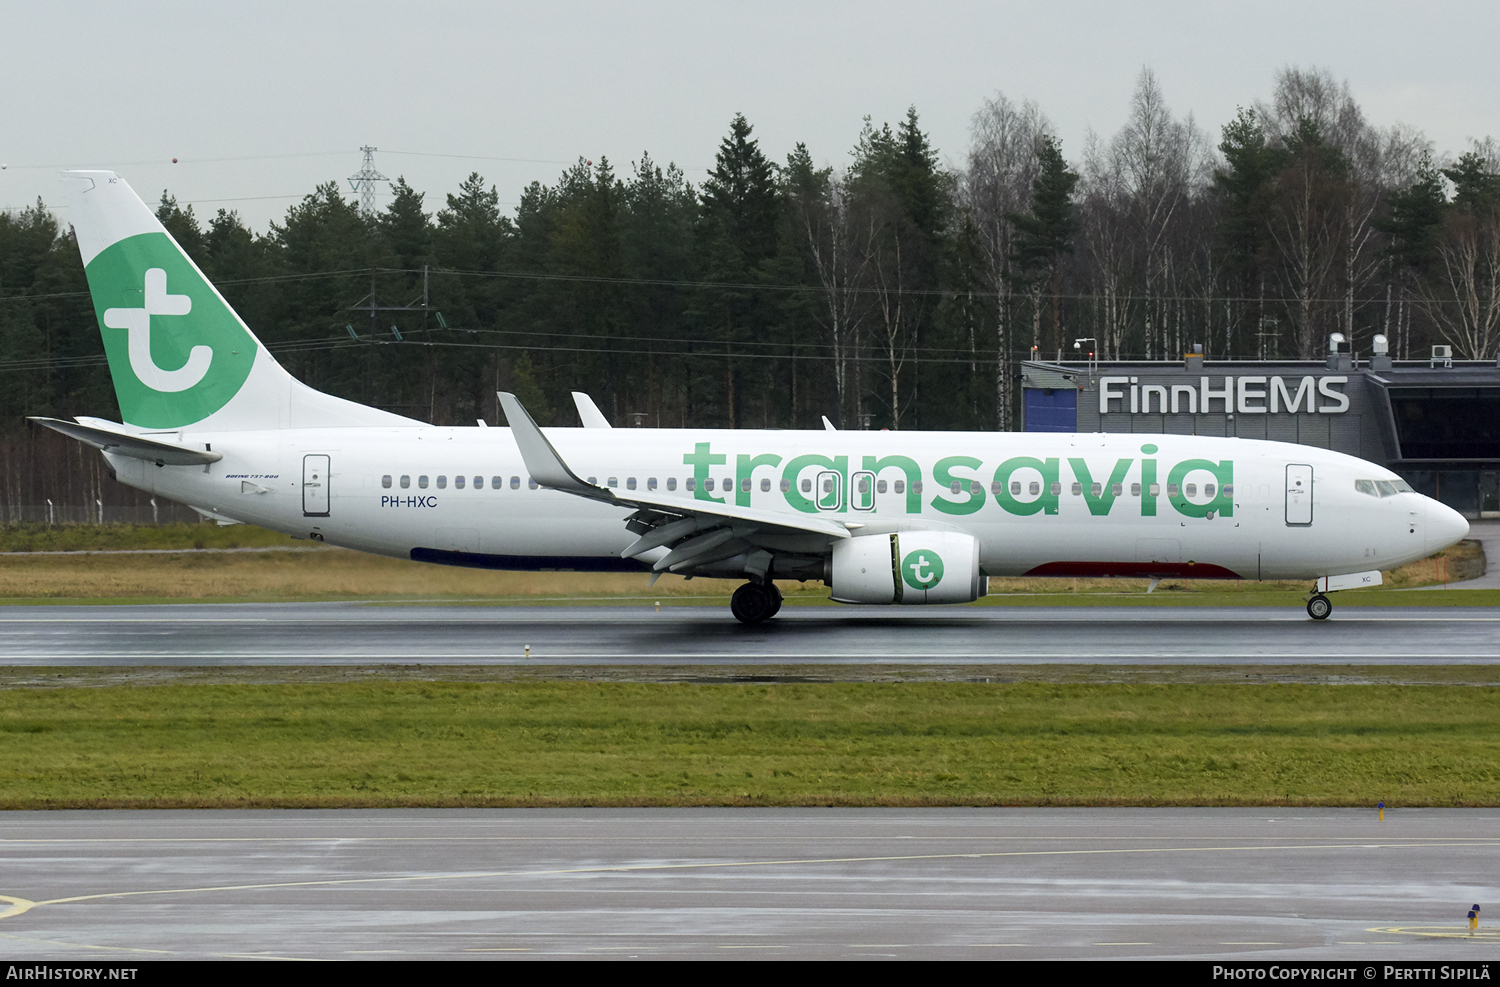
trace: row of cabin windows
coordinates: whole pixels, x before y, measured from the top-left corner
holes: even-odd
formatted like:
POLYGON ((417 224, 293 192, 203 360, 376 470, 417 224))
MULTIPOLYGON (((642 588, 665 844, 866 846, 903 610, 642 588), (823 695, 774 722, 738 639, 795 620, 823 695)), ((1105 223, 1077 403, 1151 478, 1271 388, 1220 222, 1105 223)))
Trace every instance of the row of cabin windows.
MULTIPOLYGON (((405 490, 412 486, 412 476, 402 474, 398 480, 392 475, 383 475, 381 487, 388 489, 395 485, 405 490)), ((726 493, 734 489, 734 482, 728 478, 717 481, 712 477, 704 480, 704 490, 713 491, 721 486, 726 493)), ((490 487, 499 490, 506 485, 506 476, 491 476, 490 487)), ((470 481, 466 476, 454 476, 453 484, 454 489, 465 489, 470 481)), ((427 489, 432 481, 428 475, 417 475, 416 488, 427 489)), ((435 479, 436 489, 446 489, 450 481, 447 475, 438 475, 435 479)), ((658 490, 658 477, 648 477, 645 482, 645 489, 651 491, 658 490)), ((484 489, 486 477, 477 475, 472 477, 473 489, 484 489)), ((678 490, 678 478, 670 477, 665 480, 665 488, 669 491, 678 490)), ((683 480, 684 490, 697 491, 696 477, 683 480)), ((625 485, 626 490, 636 490, 638 485, 637 477, 626 477, 625 485)), ((740 491, 749 493, 752 489, 752 481, 747 478, 740 481, 740 491)), ((813 480, 802 479, 801 488, 804 493, 812 493, 813 480)), ((900 494, 906 491, 905 481, 898 480, 893 483, 894 492, 900 494)), ((512 489, 519 489, 521 484, 520 476, 510 476, 508 485, 512 489)), ((770 492, 772 488, 770 479, 761 479, 759 485, 761 492, 770 492)), ((611 490, 620 486, 619 477, 607 477, 606 484, 611 490)), ((779 486, 782 493, 791 491, 791 480, 782 479, 779 486)), ((884 493, 887 489, 887 481, 879 480, 876 485, 877 492, 884 493)), ((868 492, 868 479, 860 479, 859 491, 868 492)), ((527 484, 530 489, 538 489, 539 485, 534 479, 527 477, 527 484)), ((923 485, 919 481, 912 484, 913 492, 920 493, 923 485)), ((598 477, 589 476, 586 482, 598 485, 598 477)), ((831 491, 831 481, 825 481, 825 488, 831 491)))
MULTIPOLYGON (((490 476, 490 486, 494 489, 502 489, 506 484, 507 478, 503 476, 490 476)), ((461 475, 453 478, 454 489, 465 489, 471 479, 461 475)), ((429 488, 429 475, 420 475, 416 477, 416 488, 425 489, 429 488)), ((401 489, 409 489, 412 485, 412 477, 408 475, 400 475, 398 484, 401 489)), ((447 489, 449 478, 445 475, 437 475, 435 485, 437 489, 447 489)), ((476 475, 472 477, 473 489, 483 489, 485 485, 485 476, 476 475)), ((521 476, 510 476, 507 485, 512 489, 519 489, 521 485, 521 476)), ((393 475, 383 475, 381 481, 382 488, 390 489, 393 485, 393 475)), ((526 480, 529 489, 539 489, 539 484, 529 476, 526 480)))
MULTIPOLYGON (((1356 490, 1378 496, 1392 496, 1399 488, 1386 481, 1356 481, 1356 490)), ((1041 484, 1035 480, 1023 486, 1022 481, 1011 481, 1009 491, 1012 496, 1041 495, 1041 484)), ((1197 485, 1189 482, 1180 489, 1178 484, 1167 484, 1168 497, 1198 495, 1197 485)), ((734 489, 733 480, 708 478, 704 482, 705 491, 714 491, 719 483, 727 493, 734 489)), ((978 481, 969 481, 968 488, 973 496, 984 496, 984 486, 978 481)), ((506 485, 506 476, 490 476, 490 488, 501 489, 506 485)), ((869 493, 869 476, 861 476, 856 485, 858 493, 869 493)), ((471 480, 459 474, 453 478, 454 489, 465 489, 471 480)), ((965 483, 955 479, 950 485, 950 493, 957 495, 963 493, 965 483)), ((906 493, 906 481, 897 480, 890 486, 895 494, 906 493)), ((400 475, 399 482, 400 489, 409 489, 413 483, 411 475, 400 475)), ((437 489, 447 489, 449 479, 446 475, 437 475, 435 485, 437 489)), ((420 490, 429 488, 429 476, 417 475, 416 485, 420 490)), ((802 493, 812 493, 813 480, 804 477, 800 484, 802 493)), ((1093 482, 1089 494, 1094 497, 1102 496, 1104 484, 1093 482)), ((1111 495, 1118 498, 1124 494, 1124 484, 1116 483, 1111 486, 1111 495)), ((485 488, 485 476, 472 476, 473 489, 485 488)), ((1071 484, 1072 496, 1082 496, 1084 486, 1078 481, 1071 484)), ((1141 483, 1131 483, 1129 496, 1140 497, 1142 490, 1141 483)), ((648 477, 645 487, 649 492, 658 489, 657 477, 648 477)), ((1203 484, 1203 496, 1215 497, 1216 485, 1203 484)), ((740 481, 740 490, 747 493, 752 490, 752 481, 746 477, 740 481)), ((880 479, 875 481, 875 493, 887 492, 887 481, 880 479)), ((510 476, 508 484, 511 489, 520 489, 522 477, 510 476)), ((791 492, 791 480, 783 478, 779 485, 781 493, 791 492)), ((1161 484, 1149 484, 1148 496, 1160 496, 1161 484)), ((637 490, 637 477, 626 477, 626 490, 637 490)), ((381 484, 386 490, 393 486, 393 475, 383 475, 381 484)), ((1049 491, 1054 497, 1061 494, 1061 482, 1052 482, 1049 491)), ((684 488, 688 491, 696 491, 696 478, 686 478, 684 488)), ((761 492, 771 492, 771 480, 763 478, 759 484, 761 492)), ((994 481, 990 492, 997 497, 1003 492, 1003 484, 994 481)), ((677 478, 669 477, 665 485, 667 490, 676 491, 678 484, 677 478)), ((833 492, 833 479, 824 478, 823 493, 833 492)), ((911 483, 912 493, 920 495, 923 489, 921 480, 911 483)), ((608 477, 606 483, 609 488, 619 488, 618 477, 608 477)), ((538 489, 538 482, 528 476, 526 483, 529 489, 538 489)), ((1233 485, 1224 485, 1224 496, 1233 496, 1233 485)), ((592 476, 586 480, 597 486, 597 478, 592 476)))
MULTIPOLYGON (((390 489, 394 484, 405 490, 412 486, 412 476, 400 475, 398 483, 393 475, 383 475, 381 482, 382 488, 390 489)), ((708 477, 704 482, 705 491, 714 491, 721 485, 725 493, 734 490, 734 483, 729 477, 718 481, 708 477)), ((491 476, 489 485, 494 489, 500 489, 506 485, 505 476, 491 476)), ((454 489, 465 489, 470 480, 464 476, 454 476, 453 483, 454 489)), ((416 488, 427 489, 431 483, 428 475, 417 475, 416 488)), ((436 489, 447 489, 449 479, 446 475, 438 475, 435 479, 436 489)), ((484 489, 486 477, 477 475, 472 477, 473 489, 484 489)), ((892 485, 894 492, 900 494, 907 492, 905 480, 896 480, 892 485)), ((678 478, 670 477, 665 480, 665 488, 670 492, 678 489, 678 478)), ((645 489, 651 491, 658 490, 658 478, 650 477, 645 480, 645 489)), ((696 477, 683 480, 684 490, 697 491, 696 477)), ((812 493, 813 480, 804 478, 800 485, 802 492, 812 493)), ((637 490, 637 477, 627 477, 624 484, 627 490, 637 490)), ((740 491, 749 493, 752 489, 752 481, 747 478, 740 481, 740 491)), ((786 493, 792 489, 791 480, 783 478, 779 485, 780 492, 786 493)), ((762 478, 759 483, 761 492, 771 492, 771 480, 762 478)), ((509 484, 510 489, 519 489, 521 484, 520 476, 510 476, 509 484)), ((859 492, 868 493, 869 483, 868 478, 861 478, 858 485, 859 492)), ((878 479, 875 490, 881 494, 887 491, 887 481, 878 479)), ((608 477, 605 484, 612 489, 619 487, 619 477, 608 477)), ((912 484, 912 491, 918 494, 922 493, 922 483, 917 481, 912 484)), ((527 484, 530 489, 538 489, 539 485, 534 479, 527 477, 527 484)), ((825 493, 832 490, 832 480, 824 480, 825 493)), ((586 482, 598 485, 598 477, 589 476, 586 482)))
MULTIPOLYGON (((1014 480, 1009 483, 1009 493, 1013 496, 1029 495, 1036 496, 1041 495, 1041 483, 1033 480, 1027 484, 1014 480)), ((1166 489, 1168 497, 1176 497, 1183 493, 1189 497, 1197 497, 1199 485, 1192 483, 1183 485, 1167 484, 1166 489)), ((969 481, 967 485, 972 496, 983 496, 985 487, 978 481, 969 481)), ((1104 484, 1094 481, 1090 487, 1090 496, 1098 498, 1103 495, 1104 484)), ((965 482, 955 480, 950 485, 950 492, 955 495, 964 492, 965 482)), ((1111 495, 1116 498, 1124 495, 1125 485, 1121 483, 1111 484, 1111 495)), ((1128 488, 1131 497, 1140 497, 1142 492, 1142 483, 1131 483, 1128 488)), ((1153 498, 1161 495, 1161 484, 1148 484, 1147 494, 1153 498)), ((1211 483, 1203 485, 1203 495, 1211 498, 1216 494, 1217 486, 1211 483)), ((1074 481, 1071 486, 1071 494, 1076 497, 1083 494, 1083 483, 1074 481)), ((1050 495, 1055 496, 1062 494, 1062 483, 1054 481, 1050 485, 1050 495)), ((998 481, 991 484, 991 493, 998 497, 1005 489, 998 481)), ((1225 484, 1222 492, 1226 496, 1233 496, 1233 484, 1225 484)), ((866 492, 862 486, 860 492, 866 492)))

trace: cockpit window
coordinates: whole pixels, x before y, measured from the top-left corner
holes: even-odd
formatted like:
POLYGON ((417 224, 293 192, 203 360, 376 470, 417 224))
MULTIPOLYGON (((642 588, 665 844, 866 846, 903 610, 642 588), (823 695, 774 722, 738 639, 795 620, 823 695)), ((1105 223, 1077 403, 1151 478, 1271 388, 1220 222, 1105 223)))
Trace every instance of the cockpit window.
POLYGON ((1388 481, 1380 480, 1356 479, 1355 484, 1355 490, 1360 493, 1379 498, 1386 498, 1397 494, 1414 492, 1410 486, 1403 480, 1388 481))

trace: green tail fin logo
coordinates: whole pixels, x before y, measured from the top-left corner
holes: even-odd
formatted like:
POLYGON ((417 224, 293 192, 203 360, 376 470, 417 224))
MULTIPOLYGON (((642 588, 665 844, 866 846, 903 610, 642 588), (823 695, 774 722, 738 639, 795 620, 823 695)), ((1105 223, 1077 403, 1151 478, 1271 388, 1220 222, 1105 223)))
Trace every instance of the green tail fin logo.
POLYGON ((149 428, 173 428, 203 420, 227 404, 248 378, 259 346, 232 311, 165 232, 131 235, 105 248, 85 267, 124 421, 149 428))

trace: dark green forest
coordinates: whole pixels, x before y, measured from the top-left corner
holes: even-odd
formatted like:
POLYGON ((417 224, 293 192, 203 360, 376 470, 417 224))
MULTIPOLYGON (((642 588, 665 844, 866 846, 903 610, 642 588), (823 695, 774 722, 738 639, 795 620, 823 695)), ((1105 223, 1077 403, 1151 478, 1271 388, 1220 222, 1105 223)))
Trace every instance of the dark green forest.
MULTIPOLYGON (((825 415, 842 427, 1008 430, 1017 422, 1019 360, 1072 354, 1075 339, 1104 359, 1174 359, 1199 342, 1211 359, 1318 358, 1329 332, 1344 332, 1359 353, 1383 333, 1397 358, 1425 358, 1431 343, 1449 343, 1461 359, 1493 359, 1500 344, 1500 150, 1489 138, 1444 161, 1416 128, 1370 124, 1347 87, 1323 71, 1281 71, 1270 100, 1249 103, 1212 138, 1189 117, 1174 117, 1152 73, 1142 71, 1121 130, 1065 149, 1039 106, 996 95, 976 113, 961 165, 947 165, 913 109, 893 124, 868 120, 841 167, 819 167, 808 147, 764 149, 743 115, 730 121, 707 177, 695 186, 672 164, 581 159, 550 184, 532 183, 507 215, 499 191, 476 172, 439 203, 397 179, 385 207, 367 215, 335 180, 319 186, 260 235, 229 210, 202 217, 163 190, 157 214, 283 365, 313 387, 439 425, 499 421, 495 390, 513 389, 541 423, 577 424, 569 391, 588 391, 616 425, 810 428, 825 415)), ((139 498, 105 479, 94 453, 26 425, 25 415, 118 417, 72 233, 41 203, 0 218, 0 513, 45 503, 139 505, 139 498)))

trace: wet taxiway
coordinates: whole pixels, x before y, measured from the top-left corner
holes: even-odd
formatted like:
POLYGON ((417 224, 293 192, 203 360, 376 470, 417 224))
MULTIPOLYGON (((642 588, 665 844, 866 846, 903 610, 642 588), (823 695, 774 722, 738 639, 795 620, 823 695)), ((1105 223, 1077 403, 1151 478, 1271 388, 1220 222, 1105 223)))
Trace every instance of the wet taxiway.
POLYGON ((312 603, 131 606, 20 606, 0 608, 0 665, 188 666, 365 664, 370 663, 639 665, 870 664, 1313 664, 1490 664, 1500 662, 1500 612, 1478 607, 1348 607, 1317 623, 1296 608, 1140 607, 980 607, 907 610, 788 606, 773 620, 755 627, 738 626, 724 608, 628 606, 451 606, 312 603))
POLYGON ((12 812, 0 819, 0 951, 9 957, 99 960, 230 957, 366 959, 643 957, 907 958, 1496 959, 1500 938, 1486 925, 1471 936, 1464 916, 1472 903, 1499 912, 1500 811, 1478 810, 1375 811, 1284 809, 651 809, 564 810, 12 812))

